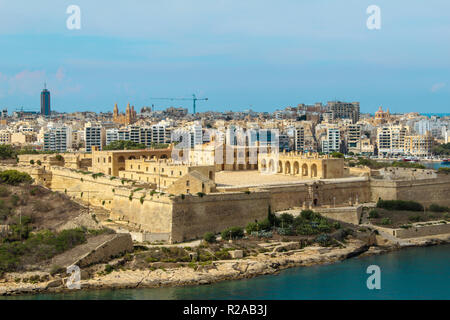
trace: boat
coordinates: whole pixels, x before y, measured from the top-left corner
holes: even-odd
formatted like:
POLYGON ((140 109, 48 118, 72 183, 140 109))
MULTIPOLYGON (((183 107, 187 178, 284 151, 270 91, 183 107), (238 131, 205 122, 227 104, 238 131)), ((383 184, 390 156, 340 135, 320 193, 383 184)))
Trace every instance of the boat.
POLYGON ((446 165, 450 164, 450 159, 443 159, 441 163, 442 164, 446 165))

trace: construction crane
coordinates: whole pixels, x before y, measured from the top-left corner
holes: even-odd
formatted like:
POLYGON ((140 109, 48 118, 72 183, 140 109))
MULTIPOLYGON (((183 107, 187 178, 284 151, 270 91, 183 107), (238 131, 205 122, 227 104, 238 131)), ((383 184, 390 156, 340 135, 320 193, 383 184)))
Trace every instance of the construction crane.
POLYGON ((196 114, 196 102, 199 101, 206 101, 209 99, 207 98, 197 98, 195 94, 194 95, 193 93, 192 98, 151 98, 149 99, 156 100, 172 100, 170 101, 179 100, 192 100, 193 102, 193 114, 196 114))

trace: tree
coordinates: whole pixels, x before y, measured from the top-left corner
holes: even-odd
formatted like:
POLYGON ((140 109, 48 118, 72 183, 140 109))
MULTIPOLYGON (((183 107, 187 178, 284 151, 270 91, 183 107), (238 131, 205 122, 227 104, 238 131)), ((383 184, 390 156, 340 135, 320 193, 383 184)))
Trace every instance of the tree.
POLYGON ((144 144, 138 143, 131 141, 119 140, 111 143, 103 148, 103 150, 132 150, 145 149, 146 147, 144 144))
POLYGON ((344 158, 344 154, 343 154, 339 152, 332 152, 331 155, 333 158, 344 158))

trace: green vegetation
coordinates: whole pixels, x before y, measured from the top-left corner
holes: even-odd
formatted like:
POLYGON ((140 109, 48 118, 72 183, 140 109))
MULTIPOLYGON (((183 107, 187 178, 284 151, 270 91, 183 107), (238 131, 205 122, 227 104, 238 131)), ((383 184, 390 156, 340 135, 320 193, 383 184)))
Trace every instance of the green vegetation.
POLYGON ((13 159, 16 157, 17 153, 15 149, 10 145, 0 145, 0 159, 4 159, 2 160, 9 159, 13 159))
POLYGON ((305 236, 315 235, 332 232, 341 228, 340 222, 332 222, 311 210, 303 210, 300 215, 294 218, 292 214, 285 213, 277 217, 273 216, 270 212, 269 217, 261 222, 249 223, 246 228, 247 235, 249 234, 260 237, 272 237, 272 229, 276 230, 279 235, 284 236, 306 235, 305 236))
POLYGON ((68 250, 80 244, 86 242, 85 230, 80 228, 62 231, 58 233, 46 230, 35 233, 29 233, 29 226, 30 220, 24 220, 22 216, 22 223, 10 225, 12 232, 0 245, 0 272, 16 271, 20 269, 24 262, 37 263, 41 261, 49 259, 56 255, 68 250))
POLYGON ((105 176, 103 175, 105 174, 100 172, 98 173, 94 173, 92 174, 92 178, 97 179, 99 177, 105 176))
POLYGON ((334 158, 344 158, 344 154, 339 152, 332 152, 330 155, 334 158))
POLYGON ((372 219, 379 218, 380 216, 377 210, 373 209, 369 212, 369 218, 372 219))
POLYGON ((355 165, 366 166, 372 169, 378 169, 390 167, 414 168, 419 169, 425 169, 427 168, 423 165, 419 163, 411 162, 398 161, 388 162, 384 162, 376 161, 374 160, 361 157, 358 157, 358 161, 355 163, 353 162, 355 165))
POLYGON ((442 144, 435 146, 434 146, 432 150, 434 154, 441 155, 450 155, 450 143, 445 143, 447 144, 442 144))
POLYGON ((29 183, 33 182, 31 176, 26 173, 20 172, 16 170, 8 170, 0 172, 0 182, 12 185, 17 185, 21 183, 29 183))
POLYGON ((245 235, 244 234, 243 228, 239 227, 231 227, 226 229, 221 233, 222 239, 227 240, 241 238, 245 235))
POLYGON ((394 200, 383 200, 379 199, 377 203, 377 208, 382 208, 388 210, 395 210, 416 211, 422 211, 424 210, 423 206, 419 203, 414 201, 394 200))
POLYGON ((441 206, 436 204, 431 204, 429 207, 429 211, 436 212, 450 212, 450 208, 445 206, 441 206))
POLYGON ((204 234, 203 239, 208 243, 212 243, 216 242, 216 238, 214 234, 212 232, 208 232, 204 234))
POLYGON ((414 222, 419 222, 423 220, 422 216, 419 214, 417 215, 409 216, 409 221, 414 222))
POLYGON ((103 150, 132 150, 145 149, 146 147, 144 144, 138 143, 132 141, 118 140, 119 141, 114 141, 108 145, 103 148, 103 150))
POLYGON ((382 225, 390 225, 392 224, 392 220, 389 218, 383 218, 381 222, 382 225))
POLYGON ((441 167, 438 169, 438 173, 441 173, 450 174, 450 168, 446 167, 441 167))

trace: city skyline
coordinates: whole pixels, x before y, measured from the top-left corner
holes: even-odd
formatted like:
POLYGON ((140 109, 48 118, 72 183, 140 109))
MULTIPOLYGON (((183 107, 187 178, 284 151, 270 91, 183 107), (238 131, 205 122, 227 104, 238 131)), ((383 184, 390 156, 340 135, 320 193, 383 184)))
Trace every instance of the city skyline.
POLYGON ((39 4, 0 2, 0 44, 4 49, 0 66, 0 107, 12 110, 18 108, 39 111, 39 101, 36 97, 45 81, 52 93, 52 109, 61 112, 86 111, 111 111, 115 103, 123 106, 130 102, 137 108, 154 105, 158 107, 180 106, 192 110, 192 102, 168 102, 154 101, 149 97, 189 97, 193 94, 210 99, 198 105, 198 112, 252 109, 258 112, 269 112, 302 103, 310 104, 335 100, 361 102, 361 112, 374 113, 380 105, 394 112, 444 112, 449 110, 450 92, 450 46, 448 42, 450 28, 446 14, 450 9, 450 4, 437 1, 404 5, 381 1, 376 3, 381 9, 382 24, 380 30, 368 30, 366 26, 368 1, 349 1, 344 7, 326 0, 326 6, 295 1, 283 1, 283 6, 252 1, 244 3, 219 1, 212 3, 205 1, 172 1, 168 4, 155 3, 108 6, 106 2, 78 1, 81 11, 81 30, 66 29, 66 8, 71 4, 66 1, 56 5, 44 0, 39 4), (12 19, 19 10, 22 17, 17 21, 12 19))

